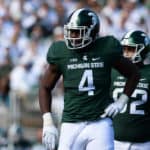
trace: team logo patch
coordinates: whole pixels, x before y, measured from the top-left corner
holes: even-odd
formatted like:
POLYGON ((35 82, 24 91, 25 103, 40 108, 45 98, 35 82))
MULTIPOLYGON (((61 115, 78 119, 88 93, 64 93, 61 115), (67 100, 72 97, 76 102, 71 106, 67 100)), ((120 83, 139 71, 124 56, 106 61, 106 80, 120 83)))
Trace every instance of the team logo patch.
POLYGON ((85 55, 81 58, 85 61, 89 60, 88 59, 87 55, 85 55))

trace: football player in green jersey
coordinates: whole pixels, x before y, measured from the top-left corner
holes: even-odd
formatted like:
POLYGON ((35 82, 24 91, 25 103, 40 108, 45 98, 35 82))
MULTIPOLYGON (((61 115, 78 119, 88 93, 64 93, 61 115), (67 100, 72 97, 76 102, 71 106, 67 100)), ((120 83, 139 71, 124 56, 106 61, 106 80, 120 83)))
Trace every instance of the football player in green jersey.
MULTIPOLYGON (((125 57, 129 59, 138 66, 138 67, 140 71, 141 77, 138 84, 131 97, 127 104, 121 112, 121 113, 117 115, 114 119, 115 139, 115 150, 150 150, 150 95, 150 65, 148 64, 144 65, 144 61, 147 55, 150 50, 150 42, 148 36, 143 31, 139 31, 138 30, 134 31, 131 31, 126 34, 125 35, 121 41, 121 42, 123 46, 123 51, 124 57, 125 57)), ((126 78, 121 75, 117 72, 113 70, 112 77, 112 84, 113 92, 112 94, 114 99, 117 100, 118 96, 122 93, 126 82, 126 78)))
POLYGON ((52 150, 58 145, 58 150, 114 150, 114 134, 111 117, 115 116, 119 112, 120 112, 128 100, 128 98, 134 90, 139 80, 140 76, 138 69, 132 62, 122 56, 122 47, 119 41, 112 36, 102 37, 98 37, 100 23, 96 13, 88 9, 83 8, 74 11, 69 17, 66 24, 64 27, 64 37, 65 41, 55 41, 50 47, 47 54, 47 60, 49 65, 41 80, 39 92, 39 98, 40 108, 43 115, 43 142, 47 148, 47 149, 52 150), (59 145, 58 142, 58 132, 54 124, 51 112, 51 100, 52 102, 51 92, 55 85, 61 75, 63 76, 64 92, 64 106, 62 118, 62 122, 59 141, 59 145), (124 75, 128 79, 123 92, 116 102, 113 102, 110 95, 111 71, 112 67, 116 69, 124 75))

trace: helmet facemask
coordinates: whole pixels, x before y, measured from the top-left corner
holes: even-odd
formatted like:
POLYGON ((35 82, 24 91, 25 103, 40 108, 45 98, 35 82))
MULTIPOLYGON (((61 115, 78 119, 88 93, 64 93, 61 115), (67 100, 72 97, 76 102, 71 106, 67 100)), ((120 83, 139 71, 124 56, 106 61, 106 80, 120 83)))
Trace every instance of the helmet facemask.
POLYGON ((86 47, 88 45, 92 42, 92 37, 90 35, 91 33, 91 29, 85 26, 78 26, 74 27, 76 26, 73 27, 69 25, 64 25, 64 37, 66 42, 69 49, 80 49, 86 47), (72 36, 72 32, 76 32, 78 35, 77 37, 73 36, 75 37, 72 36))
POLYGON ((132 58, 132 62, 135 63, 141 62, 143 60, 141 54, 145 47, 144 44, 136 44, 136 48, 135 53, 132 58))

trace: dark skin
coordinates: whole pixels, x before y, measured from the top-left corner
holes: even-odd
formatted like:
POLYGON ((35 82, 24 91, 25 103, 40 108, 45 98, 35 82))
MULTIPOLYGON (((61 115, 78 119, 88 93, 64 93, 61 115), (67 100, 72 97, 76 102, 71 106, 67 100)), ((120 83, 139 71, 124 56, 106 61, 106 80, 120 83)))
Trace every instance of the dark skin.
MULTIPOLYGON (((58 70, 56 65, 52 64, 49 64, 41 80, 39 91, 39 100, 40 108, 42 113, 51 112, 51 104, 52 98, 51 94, 52 90, 55 86, 56 82, 57 82, 61 75, 58 70)), ((121 59, 116 61, 113 65, 113 67, 117 70, 128 79, 127 80, 124 90, 124 92, 127 96, 131 96, 131 95, 135 88, 139 80, 140 76, 139 71, 138 73, 138 68, 129 60, 127 58, 121 57, 121 59)))
POLYGON ((59 78, 61 74, 58 72, 57 67, 57 66, 52 64, 50 65, 49 63, 48 67, 47 67, 45 72, 41 79, 39 90, 39 100, 40 108, 42 113, 49 112, 51 112, 51 105, 52 97, 51 92, 59 78))

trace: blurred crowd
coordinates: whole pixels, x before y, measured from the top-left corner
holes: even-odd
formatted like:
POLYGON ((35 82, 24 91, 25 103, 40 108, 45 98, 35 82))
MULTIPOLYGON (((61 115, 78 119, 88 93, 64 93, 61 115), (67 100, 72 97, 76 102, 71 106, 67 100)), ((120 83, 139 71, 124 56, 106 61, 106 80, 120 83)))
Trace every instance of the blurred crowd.
MULTIPOLYGON (((39 81, 42 74, 46 65, 46 55, 47 51, 53 40, 63 39, 63 26, 67 17, 74 10, 78 8, 86 7, 91 9, 95 11, 98 15, 100 19, 100 36, 113 35, 120 40, 123 35, 128 31, 138 29, 146 32, 150 36, 150 0, 0 0, 0 110, 2 106, 9 108, 11 99, 9 93, 13 91, 25 95, 33 90, 38 88, 39 81)), ((54 93, 56 97, 63 92, 58 88, 58 93, 54 93)), ((6 136, 3 131, 0 130, 0 134, 6 136)), ((1 144, 1 135, 0 136, 0 146, 1 144)), ((57 85, 61 87, 61 83, 57 85)))

